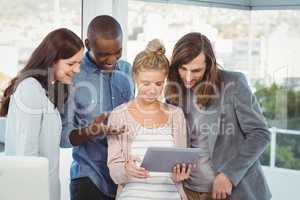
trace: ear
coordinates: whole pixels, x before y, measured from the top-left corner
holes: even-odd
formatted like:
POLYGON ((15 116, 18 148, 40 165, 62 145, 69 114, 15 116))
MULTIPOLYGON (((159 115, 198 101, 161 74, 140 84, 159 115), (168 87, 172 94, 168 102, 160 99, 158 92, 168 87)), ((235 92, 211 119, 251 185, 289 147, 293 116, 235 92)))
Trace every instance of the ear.
POLYGON ((87 39, 85 39, 85 45, 88 51, 90 51, 90 47, 89 40, 87 39))
POLYGON ((123 39, 123 34, 120 34, 117 39, 122 45, 123 39))
POLYGON ((59 60, 57 60, 53 62, 52 67, 54 67, 58 64, 59 60))

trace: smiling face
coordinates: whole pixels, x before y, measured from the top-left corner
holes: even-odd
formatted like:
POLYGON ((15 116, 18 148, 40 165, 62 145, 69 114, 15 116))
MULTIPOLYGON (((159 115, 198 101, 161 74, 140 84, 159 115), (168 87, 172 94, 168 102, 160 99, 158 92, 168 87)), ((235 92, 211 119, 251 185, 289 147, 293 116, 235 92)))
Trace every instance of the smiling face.
POLYGON ((104 70, 110 71, 114 70, 116 63, 121 56, 122 54, 122 36, 117 37, 119 38, 111 39, 106 39, 99 37, 95 39, 94 43, 92 43, 88 40, 86 40, 86 46, 89 52, 89 55, 93 62, 100 68, 104 70))
POLYGON ((190 62, 186 64, 181 66, 178 70, 180 77, 183 82, 185 87, 188 89, 192 88, 198 81, 202 80, 203 77, 206 69, 205 55, 202 53, 201 53, 190 62))
POLYGON ((164 84, 166 78, 166 74, 164 70, 142 70, 137 73, 134 78, 136 83, 138 92, 137 97, 140 100, 146 103, 152 103, 158 100, 158 99, 161 95, 163 90, 164 84))
POLYGON ((84 49, 83 48, 73 56, 69 58, 65 59, 61 59, 57 61, 54 65, 54 79, 61 82, 65 84, 70 84, 72 83, 72 79, 75 74, 80 72, 80 65, 83 54, 84 49))

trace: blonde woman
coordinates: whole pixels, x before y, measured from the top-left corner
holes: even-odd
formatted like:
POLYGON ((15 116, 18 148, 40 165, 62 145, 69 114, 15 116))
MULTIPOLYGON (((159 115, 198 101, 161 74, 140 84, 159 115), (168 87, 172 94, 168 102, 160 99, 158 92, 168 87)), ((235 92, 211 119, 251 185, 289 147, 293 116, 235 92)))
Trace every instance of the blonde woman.
POLYGON ((173 200, 186 199, 181 182, 189 177, 192 166, 179 165, 175 166, 172 173, 158 173, 150 172, 143 168, 138 166, 137 162, 142 160, 145 153, 148 147, 186 147, 186 125, 184 115, 180 108, 159 101, 169 69, 169 62, 165 55, 165 49, 158 39, 154 39, 148 44, 145 50, 139 53, 136 57, 133 64, 133 78, 137 87, 137 94, 136 98, 127 103, 121 105, 113 110, 109 118, 110 125, 119 125, 121 123, 127 126, 128 130, 127 134, 116 136, 108 136, 108 166, 110 170, 110 174, 115 183, 119 185, 117 199, 148 199, 151 195, 151 199, 171 199, 173 200))

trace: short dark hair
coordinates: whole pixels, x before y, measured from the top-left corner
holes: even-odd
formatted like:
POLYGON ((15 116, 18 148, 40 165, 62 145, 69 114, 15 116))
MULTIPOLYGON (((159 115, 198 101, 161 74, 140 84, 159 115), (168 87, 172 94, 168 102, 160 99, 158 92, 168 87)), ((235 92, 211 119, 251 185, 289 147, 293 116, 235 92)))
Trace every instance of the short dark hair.
POLYGON ((106 15, 101 15, 96 17, 89 23, 87 33, 87 38, 91 41, 95 41, 96 38, 101 37, 105 39, 115 39, 121 36, 122 36, 122 31, 121 26, 117 21, 117 20, 110 16, 106 15))

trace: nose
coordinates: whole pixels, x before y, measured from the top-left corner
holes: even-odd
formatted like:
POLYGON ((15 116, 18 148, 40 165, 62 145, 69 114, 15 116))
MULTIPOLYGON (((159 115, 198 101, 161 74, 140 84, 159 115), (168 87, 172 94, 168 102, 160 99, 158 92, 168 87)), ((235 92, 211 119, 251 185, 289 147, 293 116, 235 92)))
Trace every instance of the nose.
POLYGON ((153 95, 154 93, 155 95, 157 90, 155 86, 151 86, 149 89, 149 93, 153 95))
POLYGON ((114 55, 110 55, 112 56, 109 56, 107 60, 107 64, 113 65, 117 62, 118 58, 118 57, 114 55))
POLYGON ((187 71, 185 75, 186 82, 190 82, 192 79, 192 75, 190 71, 187 71))

